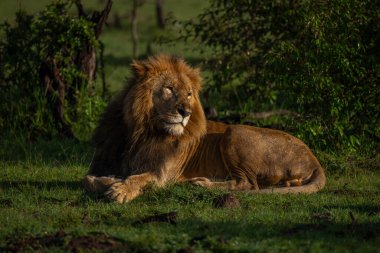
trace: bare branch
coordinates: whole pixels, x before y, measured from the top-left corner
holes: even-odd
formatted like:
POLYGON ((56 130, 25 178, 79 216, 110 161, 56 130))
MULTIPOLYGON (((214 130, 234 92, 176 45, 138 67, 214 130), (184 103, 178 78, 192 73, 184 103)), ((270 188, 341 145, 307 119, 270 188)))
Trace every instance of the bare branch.
POLYGON ((95 31, 95 35, 97 39, 98 39, 106 21, 111 10, 112 4, 113 4, 112 0, 108 0, 104 9, 100 13, 98 12, 94 12, 91 19, 92 22, 96 23, 95 31))
POLYGON ((76 6, 78 11, 78 15, 81 17, 86 17, 86 13, 85 13, 83 5, 81 1, 82 0, 76 0, 75 3, 76 6))

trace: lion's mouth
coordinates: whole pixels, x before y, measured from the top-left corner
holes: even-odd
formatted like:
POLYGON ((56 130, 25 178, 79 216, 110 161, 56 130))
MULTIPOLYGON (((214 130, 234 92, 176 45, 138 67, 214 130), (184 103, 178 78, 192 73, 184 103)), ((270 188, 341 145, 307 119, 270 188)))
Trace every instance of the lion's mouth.
POLYGON ((182 121, 178 122, 174 122, 164 121, 165 123, 171 125, 182 124, 182 121))
POLYGON ((169 122, 165 121, 165 124, 170 125, 174 125, 172 126, 177 125, 182 125, 180 126, 185 127, 186 126, 184 122, 183 121, 179 122, 169 122))
POLYGON ((177 120, 169 121, 171 120, 164 120, 164 122, 168 125, 181 125, 182 127, 186 127, 186 126, 188 122, 190 117, 188 116, 189 117, 184 117, 180 120, 179 121, 177 120))
POLYGON ((184 130, 188 122, 190 117, 188 116, 189 117, 184 117, 181 119, 178 118, 174 119, 169 119, 163 120, 164 128, 168 133, 175 136, 179 136, 183 134, 184 132, 184 130))

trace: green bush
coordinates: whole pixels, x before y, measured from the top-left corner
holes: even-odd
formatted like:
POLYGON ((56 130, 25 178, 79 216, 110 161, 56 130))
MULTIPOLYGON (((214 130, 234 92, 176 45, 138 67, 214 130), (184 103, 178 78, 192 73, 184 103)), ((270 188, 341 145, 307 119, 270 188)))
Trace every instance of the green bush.
POLYGON ((187 40, 195 40, 212 49, 213 57, 209 59, 212 78, 207 82, 206 93, 213 95, 220 101, 217 105, 221 110, 258 111, 281 107, 302 114, 301 118, 284 122, 296 128, 295 134, 313 146, 321 148, 338 147, 358 148, 360 144, 371 145, 379 142, 380 134, 379 114, 380 80, 380 16, 378 11, 379 1, 340 0, 322 1, 279 1, 233 0, 229 1, 211 0, 211 7, 199 16, 199 20, 185 23, 181 37, 187 40))
POLYGON ((333 1, 319 2, 311 1, 306 3, 301 9, 297 18, 297 26, 301 28, 294 40, 284 40, 276 45, 268 58, 271 61, 269 65, 273 68, 272 77, 287 94, 288 98, 293 101, 301 113, 310 117, 307 124, 311 134, 307 136, 307 129, 301 133, 306 139, 323 139, 323 145, 344 144, 353 147, 359 146, 361 137, 367 137, 378 141, 380 136, 379 122, 380 102, 379 104, 380 89, 378 84, 380 80, 380 37, 378 32, 380 28, 380 17, 377 8, 380 1, 351 1, 335 0, 333 1))
POLYGON ((62 127, 53 115, 52 111, 59 97, 57 89, 52 83, 54 91, 48 91, 48 87, 44 86, 42 71, 44 67, 53 72, 47 62, 59 69, 59 75, 66 85, 64 92, 64 119, 77 135, 83 133, 81 129, 90 128, 95 117, 103 106, 91 89, 88 77, 77 63, 76 59, 81 52, 88 47, 97 47, 97 42, 93 28, 94 24, 82 17, 74 17, 69 11, 72 5, 72 1, 63 2, 59 1, 49 5, 42 11, 33 16, 20 11, 16 14, 16 21, 14 27, 5 22, 1 27, 3 35, 0 41, 0 129, 21 130, 33 136, 53 136, 62 133, 62 127), (87 108, 95 104, 95 108, 89 112, 87 108), (95 98, 95 103, 90 99, 95 98))

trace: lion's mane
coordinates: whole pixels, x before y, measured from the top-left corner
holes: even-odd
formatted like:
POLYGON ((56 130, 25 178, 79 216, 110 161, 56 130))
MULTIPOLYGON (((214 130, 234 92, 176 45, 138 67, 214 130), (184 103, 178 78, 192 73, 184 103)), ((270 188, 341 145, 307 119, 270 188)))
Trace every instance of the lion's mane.
MULTIPOLYGON (((199 143, 200 139, 206 132, 206 121, 198 93, 201 88, 201 81, 199 70, 191 68, 181 59, 164 55, 154 56, 145 61, 133 61, 132 66, 133 76, 122 92, 113 99, 104 112, 93 136, 93 142, 96 148, 89 174, 97 176, 105 176, 112 175, 124 178, 137 173, 155 170, 162 168, 161 163, 167 162, 167 158, 174 157, 181 157, 180 152, 188 152, 199 143), (180 73, 186 75, 191 81, 195 102, 192 109, 192 114, 183 134, 179 136, 166 135, 156 129, 154 120, 151 116, 154 110, 152 95, 153 80, 163 73, 174 76, 180 73)), ((179 175, 182 172, 174 172, 179 175)), ((159 171, 155 172, 165 175, 159 171)))

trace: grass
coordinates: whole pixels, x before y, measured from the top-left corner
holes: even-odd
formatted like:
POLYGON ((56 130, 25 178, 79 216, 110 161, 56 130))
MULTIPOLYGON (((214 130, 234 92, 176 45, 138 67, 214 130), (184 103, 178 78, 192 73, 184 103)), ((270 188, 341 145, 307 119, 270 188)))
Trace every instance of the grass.
POLYGON ((92 150, 88 144, 61 140, 28 142, 20 137, 6 137, 1 140, 0 163, 0 225, 0 251, 56 251, 79 250, 84 248, 102 251, 110 251, 126 250, 134 252, 319 252, 377 252, 380 244, 380 162, 378 157, 370 160, 351 155, 334 155, 323 153, 318 154, 328 173, 328 185, 321 193, 307 195, 258 195, 242 193, 235 194, 240 203, 238 208, 216 208, 214 202, 226 192, 208 190, 187 185, 171 185, 163 189, 148 189, 146 194, 127 204, 121 205, 110 202, 102 196, 85 193, 79 181, 85 174, 91 160, 92 150), (154 218, 144 222, 145 217, 175 212, 172 224, 166 219, 154 218), (113 247, 105 248, 107 243, 113 247))

